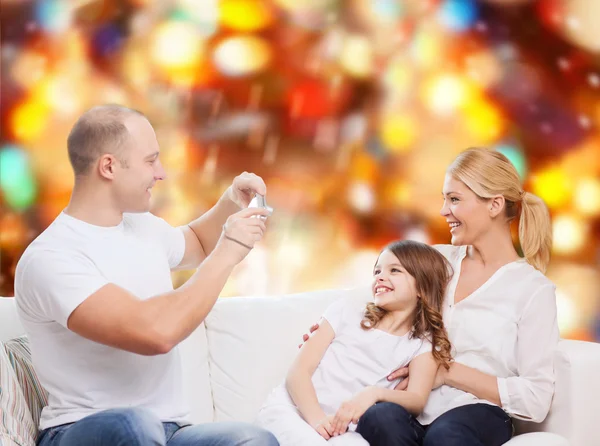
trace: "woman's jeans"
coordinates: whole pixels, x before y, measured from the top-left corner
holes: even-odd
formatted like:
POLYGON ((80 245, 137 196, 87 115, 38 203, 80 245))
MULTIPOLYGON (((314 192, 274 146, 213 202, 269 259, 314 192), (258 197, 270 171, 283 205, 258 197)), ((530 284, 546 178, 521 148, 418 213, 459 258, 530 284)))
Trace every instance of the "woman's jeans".
POLYGON ((357 431, 373 446, 499 446, 509 441, 512 435, 512 420, 501 408, 487 404, 472 404, 463 406, 450 410, 439 417, 429 425, 423 426, 403 407, 393 403, 382 402, 372 406, 359 420, 357 431))
POLYGON ((189 446, 278 446, 277 439, 270 433, 252 424, 233 422, 211 423, 181 427, 175 423, 163 423, 148 410, 136 408, 108 410, 86 417, 75 423, 67 424, 47 429, 41 432, 38 441, 38 445, 47 446, 189 446))

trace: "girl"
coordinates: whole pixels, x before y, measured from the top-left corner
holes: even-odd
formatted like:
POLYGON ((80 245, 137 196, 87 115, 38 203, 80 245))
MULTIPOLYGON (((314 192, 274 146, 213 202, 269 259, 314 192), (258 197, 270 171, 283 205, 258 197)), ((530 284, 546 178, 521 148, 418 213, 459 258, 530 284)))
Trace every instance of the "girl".
POLYGON ((451 274, 448 262, 437 250, 424 244, 411 241, 393 242, 381 252, 373 272, 373 302, 358 305, 345 299, 338 300, 325 311, 320 329, 302 348, 289 372, 285 383, 274 390, 258 415, 258 424, 274 433, 281 446, 315 446, 330 443, 348 445, 369 445, 360 435, 354 431, 360 418, 370 407, 379 402, 391 402, 401 405, 414 415, 421 413, 429 396, 438 367, 449 368, 450 359, 450 346, 443 324, 441 313, 444 292, 451 274), (392 390, 399 380, 389 382, 386 378, 394 369, 410 364, 411 381, 406 393, 392 390))

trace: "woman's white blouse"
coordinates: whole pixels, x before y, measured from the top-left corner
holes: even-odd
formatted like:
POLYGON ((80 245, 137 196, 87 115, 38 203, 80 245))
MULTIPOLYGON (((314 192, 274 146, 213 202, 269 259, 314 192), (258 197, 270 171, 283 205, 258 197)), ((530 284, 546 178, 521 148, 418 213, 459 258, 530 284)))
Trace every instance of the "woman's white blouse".
MULTIPOLYGON (((437 249, 449 260, 454 270, 454 275, 448 287, 444 307, 444 321, 452 344, 454 361, 497 377, 498 389, 503 410, 515 418, 537 422, 543 421, 549 411, 554 389, 553 359, 559 337, 555 290, 555 285, 546 277, 523 259, 503 266, 482 286, 457 304, 453 301, 462 263, 467 251, 467 246, 437 245, 437 249)), ((468 404, 480 403, 493 404, 461 390, 445 385, 432 391, 424 411, 418 419, 423 424, 429 424, 436 418, 448 410, 468 404)))

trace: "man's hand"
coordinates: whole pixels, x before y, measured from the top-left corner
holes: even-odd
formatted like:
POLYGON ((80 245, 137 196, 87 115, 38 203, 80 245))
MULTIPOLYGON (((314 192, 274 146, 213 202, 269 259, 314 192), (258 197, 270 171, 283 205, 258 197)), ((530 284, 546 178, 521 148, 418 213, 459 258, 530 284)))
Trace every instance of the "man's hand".
POLYGON ((268 215, 269 210, 260 208, 252 208, 250 209, 244 209, 230 216, 223 227, 223 230, 215 251, 220 251, 222 255, 227 256, 235 265, 244 259, 257 242, 261 240, 266 229, 265 223, 262 219, 250 217, 257 215, 268 215))
MULTIPOLYGON (((308 340, 310 336, 308 334, 304 334, 303 337, 303 342, 297 346, 299 347, 297 348, 301 348, 304 344, 308 340)), ((317 323, 310 327, 310 332, 311 334, 316 331, 319 327, 319 324, 317 323)))
POLYGON ((226 191, 224 195, 242 209, 246 209, 254 197, 256 193, 265 196, 267 192, 266 186, 262 178, 252 173, 244 172, 235 178, 234 179, 232 184, 226 191))
POLYGON ((333 426, 332 428, 333 415, 325 417, 312 426, 325 440, 329 440, 333 435, 333 426))
POLYGON ((404 378, 393 388, 396 390, 406 390, 408 386, 409 378, 409 369, 407 365, 394 371, 387 377, 388 381, 393 381, 399 378, 404 378))
POLYGON ((358 423, 360 417, 372 406, 377 402, 377 393, 378 389, 372 386, 366 388, 358 393, 351 399, 343 403, 342 404, 335 415, 332 423, 334 436, 340 435, 346 432, 350 423, 358 423))

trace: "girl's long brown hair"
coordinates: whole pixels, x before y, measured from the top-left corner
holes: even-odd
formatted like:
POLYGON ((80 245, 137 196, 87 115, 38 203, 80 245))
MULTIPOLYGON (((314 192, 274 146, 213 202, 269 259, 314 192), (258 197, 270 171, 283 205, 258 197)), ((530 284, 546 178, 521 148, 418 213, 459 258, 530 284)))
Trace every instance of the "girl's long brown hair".
MULTIPOLYGON (((448 369, 451 361, 451 346, 444 325, 442 315, 445 290, 452 275, 452 268, 444 256, 434 248, 423 243, 412 241, 405 240, 393 242, 382 251, 388 250, 396 256, 399 262, 415 280, 419 298, 414 318, 412 336, 420 338, 430 337, 433 346, 432 353, 436 361, 448 369)), ((365 311, 364 318, 361 322, 361 327, 366 330, 376 327, 382 319, 388 312, 372 303, 368 303, 365 311)))

